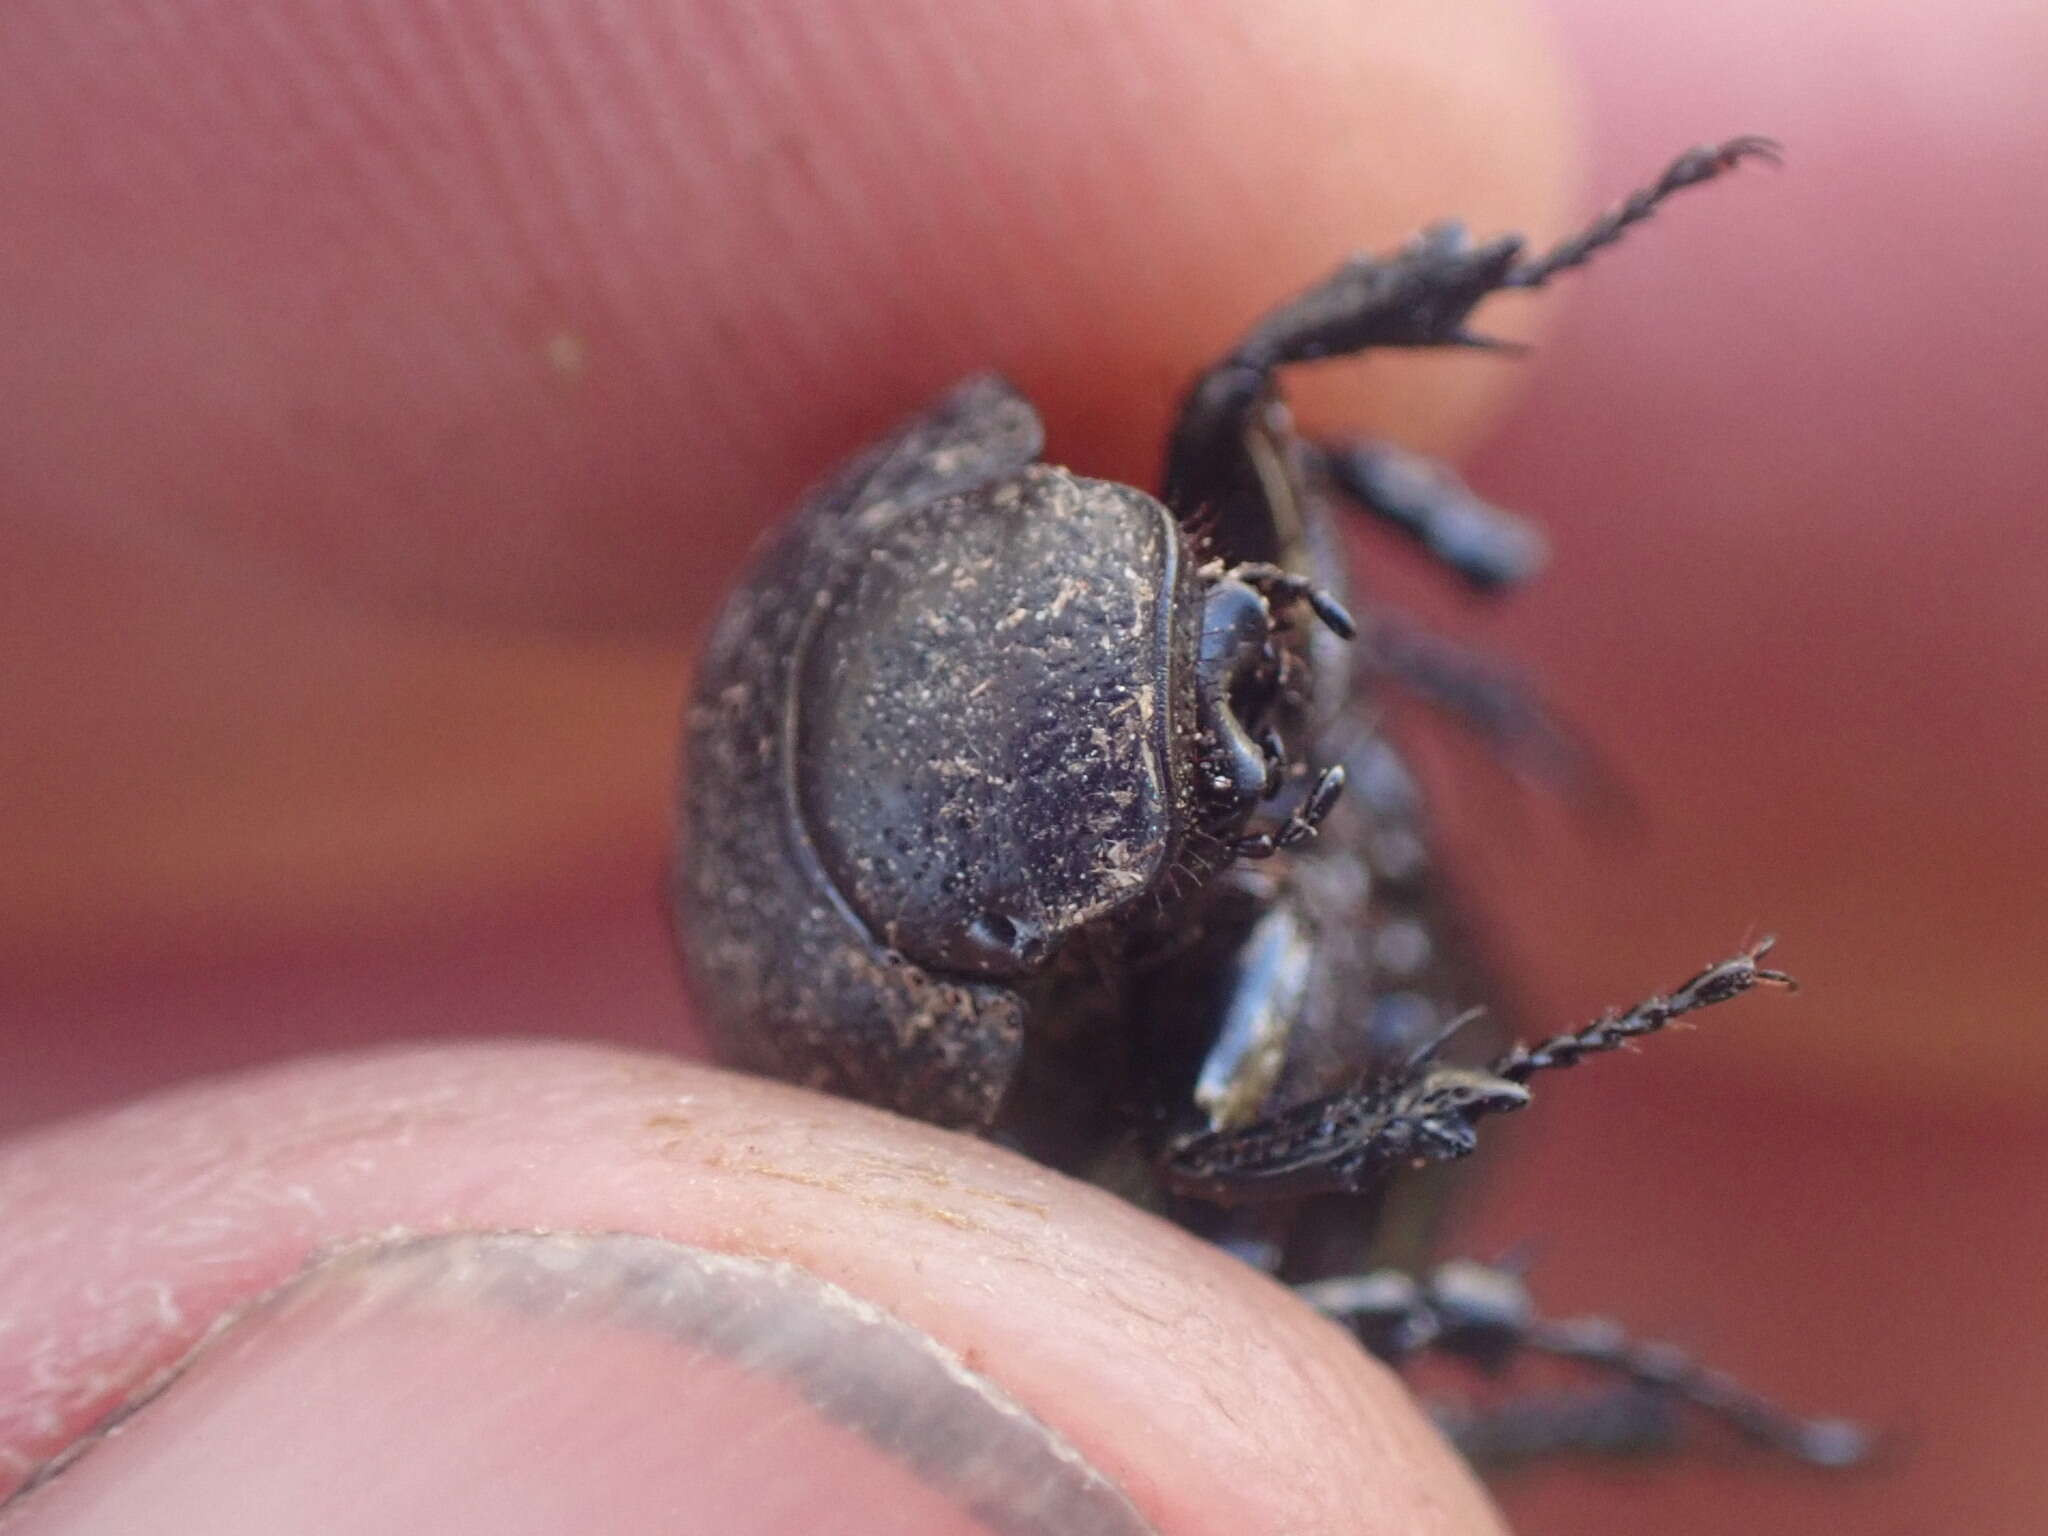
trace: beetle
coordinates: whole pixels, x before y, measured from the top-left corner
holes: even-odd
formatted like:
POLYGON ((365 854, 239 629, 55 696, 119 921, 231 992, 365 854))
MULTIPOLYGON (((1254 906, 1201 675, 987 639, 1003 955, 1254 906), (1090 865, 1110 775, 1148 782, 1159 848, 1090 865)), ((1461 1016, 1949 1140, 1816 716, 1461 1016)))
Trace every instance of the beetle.
POLYGON ((1391 524, 1477 590, 1509 587, 1540 564, 1543 543, 1527 524, 1480 501, 1446 470, 1387 444, 1314 444, 1295 432, 1275 380, 1290 365, 1382 347, 1498 347, 1469 323, 1482 301, 1579 267, 1674 194, 1776 150, 1767 139, 1741 138, 1681 154, 1657 180, 1545 254, 1439 224, 1388 256, 1359 256, 1265 317, 1192 384, 1171 433, 1158 496, 1047 465, 1036 412, 998 377, 969 378, 830 478, 771 543, 716 622, 691 706, 675 912, 696 995, 722 1058, 752 1070, 1004 1141, 1059 1169, 1114 1189, 1278 1274, 1394 1364, 1431 1350, 1496 1373, 1528 1354, 1568 1358, 1614 1378, 1591 1394, 1443 1416, 1475 1458, 1664 1445, 1686 1403, 1800 1459, 1839 1465, 1864 1454, 1851 1425, 1799 1419, 1677 1355, 1597 1322, 1541 1319, 1516 1273, 1499 1266, 1422 1264, 1423 1206, 1402 1207, 1405 1170, 1468 1155, 1482 1120, 1526 1105, 1531 1080, 1784 977, 1754 949, 1577 1031, 1459 1063, 1458 1027, 1488 998, 1433 866, 1422 798, 1380 718, 1389 687, 1408 686, 1456 708, 1510 753, 1563 740, 1487 668, 1352 602, 1331 506, 1347 502, 1391 524))

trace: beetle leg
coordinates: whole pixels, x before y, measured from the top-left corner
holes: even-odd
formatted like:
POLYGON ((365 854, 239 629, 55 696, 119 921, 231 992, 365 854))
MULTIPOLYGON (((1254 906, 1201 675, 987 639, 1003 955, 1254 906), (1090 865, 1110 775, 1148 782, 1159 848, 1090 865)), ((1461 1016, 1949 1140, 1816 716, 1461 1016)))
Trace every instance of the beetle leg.
POLYGON ((1758 964, 1771 945, 1767 940, 1741 955, 1708 968, 1672 992, 1536 1045, 1515 1045, 1482 1069, 1434 1063, 1427 1048, 1398 1070, 1350 1090, 1293 1104, 1249 1125, 1187 1137, 1169 1147, 1160 1167, 1163 1180, 1178 1193, 1224 1205, 1373 1189, 1401 1167, 1462 1158, 1476 1149, 1478 1123, 1486 1117, 1519 1109, 1529 1101, 1527 1082, 1539 1072, 1570 1067, 1590 1055, 1613 1051, 1697 1010, 1729 1001, 1759 985, 1793 986, 1791 978, 1758 964))
POLYGON ((1378 617, 1364 627, 1354 653, 1359 670, 1381 675, 1422 701, 1450 715, 1509 766, 1549 786, 1562 788, 1589 806, 1626 812, 1632 807, 1627 788, 1588 739, 1552 712, 1524 679, 1456 643, 1397 618, 1378 617))
POLYGON ((1481 500, 1447 465, 1384 442, 1354 441, 1306 446, 1311 466, 1339 495, 1403 532, 1476 591, 1493 592, 1528 579, 1539 571, 1548 558, 1548 541, 1531 521, 1481 500))
POLYGON ((1257 589, 1269 599, 1277 597, 1285 601, 1305 601, 1321 622, 1333 633, 1345 640, 1354 639, 1357 633, 1357 624, 1346 608, 1326 589, 1307 579, 1273 564, 1261 562, 1244 562, 1230 567, 1230 575, 1257 589))
POLYGON ((1677 1451, 1683 1433, 1679 1404, 1669 1394, 1629 1384, 1599 1390, 1522 1393, 1481 1405, 1430 1399, 1424 1406, 1433 1423, 1467 1462, 1485 1475, 1560 1457, 1591 1455, 1611 1459, 1663 1456, 1677 1451))
POLYGON ((1537 289, 1557 274, 1583 264, 1678 191, 1711 180, 1749 158, 1772 158, 1776 148, 1766 139, 1740 138, 1688 151, 1673 161, 1653 184, 1634 193, 1582 230, 1539 257, 1525 260, 1523 239, 1508 235, 1475 246, 1460 226, 1446 222, 1424 231, 1391 257, 1359 256, 1259 321, 1232 351, 1199 378, 1184 403, 1169 446, 1163 498, 1183 518, 1224 499, 1245 476, 1248 430, 1270 400, 1271 376, 1281 366, 1387 347, 1459 347, 1507 350, 1508 345, 1470 329, 1470 315, 1489 294, 1508 289, 1537 289))
POLYGON ((1341 766, 1330 766, 1321 772, 1302 804, 1273 831, 1238 838, 1232 845, 1232 851, 1239 857, 1255 859, 1269 858, 1281 850, 1298 846, 1314 838, 1319 826, 1334 806, 1346 783, 1346 770, 1341 766))
POLYGON ((1633 1040, 1658 1031, 1685 1014, 1732 999, 1761 984, 1793 991, 1798 985, 1791 976, 1758 964, 1776 941, 1767 937, 1742 955, 1703 970, 1668 996, 1650 998, 1626 1013, 1610 1015, 1578 1031, 1556 1036, 1535 1045, 1515 1045, 1491 1064, 1489 1071, 1510 1082, 1523 1085, 1539 1071, 1569 1068, 1587 1056, 1617 1050, 1633 1040))
POLYGON ((1748 134, 1715 145, 1694 147, 1675 159, 1653 184, 1635 191, 1579 233, 1563 241, 1535 261, 1519 264, 1509 273, 1503 286, 1534 289, 1559 273, 1585 264, 1594 252, 1619 240, 1630 227, 1647 219, 1661 203, 1679 191, 1714 179, 1749 158, 1775 165, 1782 162, 1781 146, 1769 138, 1748 134))
POLYGON ((1496 1376, 1520 1359, 1537 1356, 1567 1361, 1622 1379, 1634 1401, 1611 1398, 1589 1417, 1584 1410, 1594 1399, 1577 1399, 1577 1415, 1531 1413, 1531 1403, 1503 1405, 1499 1419, 1483 1413, 1468 1421, 1469 1437, 1481 1451, 1504 1440, 1521 1454, 1571 1448, 1656 1449, 1665 1443, 1659 1406, 1680 1402, 1724 1422, 1752 1441, 1815 1466, 1840 1467, 1866 1460, 1871 1448, 1868 1433, 1842 1420, 1801 1418, 1667 1344, 1633 1340, 1617 1324, 1594 1318, 1555 1320, 1540 1317, 1519 1274, 1465 1260, 1439 1266, 1421 1280, 1393 1270, 1299 1286, 1297 1295, 1351 1330, 1371 1353, 1397 1367, 1427 1352, 1442 1355, 1496 1376))

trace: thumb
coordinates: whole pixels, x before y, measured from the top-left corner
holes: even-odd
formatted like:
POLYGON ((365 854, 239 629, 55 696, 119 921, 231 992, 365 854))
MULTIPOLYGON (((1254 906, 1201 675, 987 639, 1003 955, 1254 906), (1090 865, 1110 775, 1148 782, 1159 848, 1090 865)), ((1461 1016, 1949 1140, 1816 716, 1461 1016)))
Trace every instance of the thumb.
POLYGON ((1497 1530, 1485 1500, 1386 1372, 1275 1285, 1162 1223, 996 1149, 834 1101, 656 1058, 564 1045, 505 1045, 404 1051, 302 1063, 188 1090, 22 1141, 0 1159, 11 1240, 1 1260, 0 1461, 23 1480, 7 1531, 507 1531, 1170 1533, 1446 1533, 1497 1530))

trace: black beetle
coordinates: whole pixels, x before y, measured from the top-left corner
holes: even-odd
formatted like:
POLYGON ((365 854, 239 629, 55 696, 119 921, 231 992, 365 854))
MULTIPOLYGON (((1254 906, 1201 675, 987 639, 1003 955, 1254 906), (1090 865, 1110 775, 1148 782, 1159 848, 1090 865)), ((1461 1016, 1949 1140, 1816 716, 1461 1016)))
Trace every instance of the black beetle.
POLYGON ((726 1060, 771 1075, 1008 1141, 1049 1164, 1116 1189, 1283 1275, 1390 1361, 1432 1348, 1494 1371, 1523 1353, 1560 1355, 1614 1373, 1620 1386, 1536 1409, 1515 1402, 1446 1422, 1478 1457, 1663 1443, 1675 1402, 1693 1403, 1804 1459, 1838 1464, 1862 1454, 1851 1427, 1797 1420, 1675 1355, 1595 1323, 1540 1320, 1514 1274, 1460 1263, 1412 1275, 1420 1256, 1385 1203, 1393 1174, 1471 1152, 1480 1119, 1524 1105, 1530 1078, 1781 977, 1752 951, 1579 1032, 1454 1066, 1439 1055, 1482 992, 1433 877, 1420 800, 1376 713, 1388 679, 1448 702, 1510 750, 1555 739, 1492 673, 1383 619, 1353 620, 1329 504, 1346 500, 1393 523, 1480 590, 1510 585, 1539 563, 1542 541, 1436 466, 1384 445, 1314 446, 1295 435, 1274 386, 1282 366, 1377 347, 1492 346, 1467 320, 1490 293, 1535 288, 1612 242, 1669 196, 1774 148, 1749 137, 1693 151, 1574 238, 1533 259, 1514 236, 1474 245, 1455 224, 1430 229, 1389 258, 1359 257, 1267 317, 1193 385, 1171 437, 1160 498, 1040 463, 1040 422, 1027 402, 995 377, 969 379, 843 470, 808 501, 727 607, 710 641, 690 717, 678 926, 704 1015, 726 1060))

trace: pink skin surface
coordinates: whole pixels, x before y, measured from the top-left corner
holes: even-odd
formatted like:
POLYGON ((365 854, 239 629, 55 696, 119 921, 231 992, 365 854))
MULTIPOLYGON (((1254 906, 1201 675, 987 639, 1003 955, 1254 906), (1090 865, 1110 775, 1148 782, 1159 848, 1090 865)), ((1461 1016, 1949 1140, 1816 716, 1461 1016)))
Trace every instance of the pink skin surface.
MULTIPOLYGON (((687 1039, 656 900, 684 653, 755 535, 832 459, 965 368, 998 363, 1044 403, 1060 459, 1142 482, 1177 382, 1260 307, 1330 262, 1442 214, 1546 235, 1686 142, 1765 130, 1792 146, 1788 172, 1700 194, 1584 279, 1533 362, 1400 358, 1304 380, 1305 413, 1454 451, 1518 388, 1524 398, 1467 467, 1488 493, 1541 516, 1559 546, 1551 577, 1493 617, 1447 599, 1376 541, 1371 557, 1401 600, 1530 665, 1625 768, 1648 831, 1602 842, 1447 760, 1446 816, 1537 1021, 1559 1023, 1667 982, 1768 924, 1809 989, 1550 1090, 1470 1237, 1477 1252, 1540 1236, 1542 1295, 1667 1334, 1801 1402, 1854 1410, 1907 1432, 1896 1463, 1858 1485, 1772 1475, 1735 1456, 1641 1478, 1533 1481, 1507 1500, 1530 1529, 2030 1529, 2047 1489, 2037 1454, 2047 1251, 2023 1200, 2048 1176, 2041 883, 2045 561, 2036 534, 2042 363, 2040 14, 2014 5, 1624 6, 1557 0, 1544 26, 1498 4, 1229 8, 873 4, 805 28, 757 5, 315 6, 257 27, 236 6, 14 5, 0 26, 0 193, 9 209, 0 628, 12 722, 0 749, 0 970, 11 1060, 0 1115, 22 1125, 219 1069, 340 1046, 457 1035, 563 1035, 673 1046, 687 1039), (1574 194, 1567 123, 1592 142, 1574 194)), ((94 1121, 20 1147, 42 1226, 70 1231, 5 1296, 61 1345, 106 1324, 108 1286, 195 1283, 132 1235, 132 1169, 185 1168, 193 1224, 283 1160, 320 1173, 321 1218, 258 1199, 233 1253, 179 1300, 180 1327, 289 1271, 312 1242, 384 1225, 616 1224, 798 1255, 965 1350, 1003 1339, 984 1366, 1188 1530, 1227 1529, 1248 1481, 1223 1454, 1254 1454, 1310 1530, 1339 1530, 1361 1483, 1483 1519, 1398 1416, 1398 1398, 1259 1283, 1079 1191, 1048 1200, 1078 1276, 1136 1263, 1238 1308, 1256 1355, 1039 1354, 1024 1342, 1102 1323, 1107 1280, 1062 1289, 1035 1325, 1016 1285, 961 1303, 890 1265, 954 1225, 846 1230, 843 1200, 705 1214, 760 1195, 751 1174, 682 1183, 621 1131, 571 1155, 568 1130, 651 1110, 586 1057, 563 1090, 545 1057, 457 1052, 304 1065, 151 1109, 174 1157, 94 1121), (1134 1435, 1121 1383, 1157 1356, 1187 1432, 1134 1435), (395 1116, 431 1087, 462 1104, 414 1155, 390 1151, 395 1116)), ((1038 1182, 988 1153, 777 1096, 796 1129, 1038 1182)), ((145 1329, 99 1391, 148 1374, 177 1332, 145 1329)), ((761 1120, 754 1090, 705 1086, 706 1100, 761 1120)))
MULTIPOLYGON (((106 1410, 110 1380, 174 1358, 226 1306, 285 1281, 317 1246, 366 1234, 476 1230, 641 1232, 723 1252, 793 1262, 920 1327, 1059 1430, 1165 1531, 1478 1531, 1492 1528, 1483 1500, 1381 1369, 1247 1268, 1099 1193, 993 1149, 879 1114, 661 1059, 565 1044, 418 1049, 299 1064, 170 1095, 27 1141, 0 1186, 10 1218, 11 1261, 0 1273, 0 1309, 12 1347, 0 1361, 0 1446, 48 1451, 106 1410)), ((640 1396, 657 1412, 658 1388, 597 1353, 555 1364, 548 1401, 640 1396)), ((639 1469, 656 1504, 705 1479, 704 1462, 679 1443, 674 1461, 639 1469)), ((409 1475, 443 1432, 423 1416, 404 1464, 409 1475)), ((548 1451, 524 1444, 538 1429, 507 1426, 507 1466, 548 1451)), ((180 1411, 178 1386, 141 1417, 180 1411)), ((294 1448, 313 1467, 344 1453, 294 1448)), ((493 1528, 448 1490, 452 1512, 493 1528)), ((810 1441, 789 1434, 788 1456, 812 1455, 810 1441)), ((334 1433, 352 1440, 359 1408, 334 1433)))

